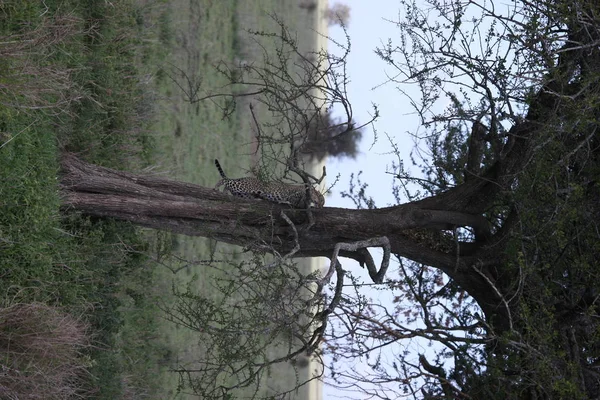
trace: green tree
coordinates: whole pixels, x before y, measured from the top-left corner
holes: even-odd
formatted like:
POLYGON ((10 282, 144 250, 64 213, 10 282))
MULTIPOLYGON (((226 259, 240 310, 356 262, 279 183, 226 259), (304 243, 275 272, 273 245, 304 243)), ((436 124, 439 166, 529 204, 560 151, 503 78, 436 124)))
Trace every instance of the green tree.
MULTIPOLYGON (((306 141, 302 146, 301 152, 306 155, 311 160, 322 161, 326 156, 342 158, 343 157, 356 158, 359 151, 358 148, 363 133, 361 128, 348 130, 347 123, 339 119, 332 116, 331 112, 327 112, 324 116, 316 116, 310 123, 306 141)), ((351 127, 356 126, 355 122, 351 122, 351 127)))
MULTIPOLYGON (((403 0, 404 18, 398 22, 400 46, 390 41, 376 51, 398 74, 389 84, 417 84, 422 93, 413 102, 428 133, 418 143, 427 146, 431 158, 413 160, 426 177, 410 177, 400 159, 396 166, 398 205, 378 209, 367 193, 368 187, 357 179, 346 194, 356 201, 357 209, 294 210, 264 202, 233 199, 207 188, 99 168, 65 155, 63 162, 65 204, 88 214, 125 219, 144 226, 207 237, 275 255, 275 261, 260 269, 246 267, 247 275, 263 277, 265 291, 253 291, 262 304, 277 304, 299 285, 311 291, 303 308, 288 307, 289 313, 263 312, 253 320, 256 326, 269 326, 268 331, 285 326, 295 340, 286 357, 267 357, 243 364, 248 382, 260 371, 309 351, 318 359, 320 347, 333 357, 329 370, 335 384, 382 398, 597 398, 600 394, 600 304, 598 159, 600 144, 597 133, 600 102, 600 4, 591 0, 562 1, 546 0, 514 2, 501 11, 495 3, 429 1, 427 7, 403 0), (323 278, 292 277, 285 267, 293 257, 330 257, 330 269, 323 278), (385 307, 344 269, 339 256, 355 259, 367 267, 377 293, 392 295, 394 307, 385 307), (370 246, 383 248, 383 262, 377 267, 369 251, 370 246), (271 271, 281 285, 274 289, 259 271, 271 271), (350 359, 367 357, 368 369, 355 369, 350 359), (437 101, 451 100, 449 106, 437 115, 431 111, 437 101), (398 272, 385 274, 392 256, 399 264, 398 272), (409 351, 420 344, 438 343, 428 351, 409 351), (407 180, 421 185, 416 193, 405 188, 407 180)), ((262 124, 256 120, 263 160, 276 160, 286 167, 284 175, 295 172, 307 183, 312 178, 302 171, 298 155, 312 116, 336 103, 343 105, 347 129, 352 127, 351 109, 345 93, 344 58, 320 53, 315 59, 302 56, 284 28, 276 37, 282 48, 264 64, 221 69, 232 78, 231 92, 208 93, 203 98, 221 99, 225 111, 241 97, 251 96, 278 116, 279 124, 262 124), (294 74, 284 67, 293 55, 306 73, 294 74), (286 143, 286 152, 274 149, 274 143, 286 143), (315 98, 327 98, 323 107, 315 98)), ((216 316, 219 323, 207 322, 215 339, 228 339, 222 349, 230 349, 242 331, 249 347, 252 338, 247 327, 228 325, 212 303, 201 316, 216 316)), ((213 395, 228 392, 227 384, 214 381, 213 395)), ((202 317, 184 315, 187 325, 199 327, 202 317)), ((260 303, 247 300, 248 307, 236 321, 260 303)), ((222 372, 231 358, 214 368, 222 372)), ((247 280, 233 276, 231 285, 247 280)))

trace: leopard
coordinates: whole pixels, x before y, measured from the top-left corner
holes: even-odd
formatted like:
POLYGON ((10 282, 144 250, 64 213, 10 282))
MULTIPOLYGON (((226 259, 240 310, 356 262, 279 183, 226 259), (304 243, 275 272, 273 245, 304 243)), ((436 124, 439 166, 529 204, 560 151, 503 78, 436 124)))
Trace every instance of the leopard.
POLYGON ((215 159, 215 165, 222 179, 216 184, 215 190, 224 185, 224 190, 234 196, 246 199, 260 199, 275 203, 289 205, 293 208, 323 208, 325 201, 324 196, 311 185, 308 188, 310 195, 310 202, 306 202, 307 185, 303 184, 299 185, 273 182, 265 182, 253 177, 247 177, 232 179, 227 177, 217 159, 215 159))

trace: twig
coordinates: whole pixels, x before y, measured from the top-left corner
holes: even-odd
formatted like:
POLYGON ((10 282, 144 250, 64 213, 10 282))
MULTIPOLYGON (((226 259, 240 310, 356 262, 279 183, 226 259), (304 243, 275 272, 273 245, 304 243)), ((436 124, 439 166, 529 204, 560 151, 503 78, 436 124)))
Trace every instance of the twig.
POLYGON ((288 253, 281 258, 284 259, 294 257, 292 256, 300 250, 299 240, 298 237, 298 233, 294 223, 291 220, 285 213, 282 209, 280 214, 281 218, 283 218, 288 224, 292 229, 294 233, 294 239, 295 245, 293 249, 288 253))
POLYGON ((26 127, 24 128, 20 131, 5 142, 0 145, 0 149, 7 145, 7 144, 13 140, 26 130, 30 128, 30 127, 38 122, 37 118, 35 121, 34 121, 26 127))
POLYGON ((491 280, 481 271, 474 265, 472 267, 490 286, 496 294, 501 300, 503 304, 507 311, 507 315, 509 324, 509 328, 512 332, 513 328, 513 325, 511 313, 510 308, 506 300, 499 290, 491 280))

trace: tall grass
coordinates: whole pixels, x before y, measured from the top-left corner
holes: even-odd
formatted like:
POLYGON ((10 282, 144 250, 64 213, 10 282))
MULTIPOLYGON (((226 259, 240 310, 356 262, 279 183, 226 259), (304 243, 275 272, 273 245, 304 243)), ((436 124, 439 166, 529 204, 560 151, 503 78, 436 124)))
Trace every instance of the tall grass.
MULTIPOLYGON (((187 104, 168 77, 173 64, 217 87, 222 83, 213 66, 223 60, 232 63, 241 46, 237 35, 237 24, 239 12, 257 15, 281 3, 273 0, 264 7, 259 2, 156 0, 44 0, 0 1, 0 298, 9 298, 25 307, 48 307, 48 314, 86 316, 74 320, 86 324, 85 333, 93 332, 94 346, 72 343, 75 378, 64 378, 73 387, 82 386, 71 393, 100 399, 171 398, 177 377, 165 379, 167 367, 174 365, 173 341, 188 352, 177 356, 184 362, 197 356, 189 342, 196 339, 172 327, 159 326, 156 297, 167 298, 173 285, 190 279, 160 268, 147 254, 152 247, 138 229, 127 224, 88 218, 61 208, 58 161, 63 150, 73 151, 90 162, 134 171, 158 162, 175 178, 213 185, 218 176, 211 161, 216 157, 245 170, 251 162, 238 156, 251 152, 247 144, 253 140, 250 125, 235 118, 224 120, 219 108, 211 104, 187 104), (155 158, 155 145, 162 153, 163 159, 155 158)), ((156 244, 179 245, 187 261, 208 253, 212 244, 157 233, 156 244)), ((41 358, 32 351, 28 372, 38 371, 34 383, 28 374, 13 374, 3 387, 24 387, 53 377, 41 358)), ((24 332, 16 324, 24 308, 16 307, 4 317, 8 321, 4 333, 24 332)), ((0 358, 0 373, 15 366, 16 356, 0 358)), ((185 267, 184 274, 205 276, 207 270, 200 265, 197 270, 185 267)), ((65 346, 51 340, 46 343, 57 346, 56 351, 67 351, 65 346)), ((296 1, 286 0, 284 8, 297 9, 296 1)), ((18 395, 1 391, 0 399, 18 395)), ((17 396, 27 398, 24 391, 17 396)))
POLYGON ((133 1, 22 1, 0 3, 0 188, 0 296, 18 304, 0 312, 0 368, 0 398, 47 399, 83 396, 87 398, 139 398, 156 390, 158 383, 148 377, 156 374, 157 358, 169 353, 147 333, 155 330, 156 318, 152 294, 138 289, 152 287, 153 273, 146 269, 147 258, 144 253, 148 246, 137 229, 127 224, 91 219, 61 208, 59 180, 59 157, 65 148, 99 164, 122 167, 144 166, 150 158, 153 144, 147 129, 151 121, 153 96, 136 65, 140 40, 137 10, 133 1), (132 309, 126 309, 136 291, 142 294, 132 309), (93 333, 93 347, 81 335, 93 333), (68 314, 82 316, 74 319, 68 314))
POLYGON ((50 399, 64 399, 83 398, 85 393, 82 389, 88 370, 89 361, 84 352, 90 346, 89 327, 82 319, 72 316, 57 308, 40 303, 22 304, 17 303, 0 309, 0 354, 2 355, 0 379, 0 398, 17 400, 50 399))
POLYGON ((42 18, 32 29, 22 28, 15 33, 11 32, 0 38, 0 66, 4 72, 1 77, 0 92, 0 105, 7 108, 27 113, 34 111, 44 111, 48 113, 58 114, 69 111, 73 102, 79 101, 84 95, 82 87, 75 82, 73 76, 77 71, 73 68, 57 65, 53 61, 58 53, 74 43, 94 27, 85 28, 83 19, 71 14, 42 18))

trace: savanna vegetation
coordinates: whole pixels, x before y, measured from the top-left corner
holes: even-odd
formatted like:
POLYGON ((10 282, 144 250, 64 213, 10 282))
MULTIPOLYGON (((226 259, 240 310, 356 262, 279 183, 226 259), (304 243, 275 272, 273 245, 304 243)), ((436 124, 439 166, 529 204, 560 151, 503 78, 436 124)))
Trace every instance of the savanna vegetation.
POLYGON ((125 224, 62 213, 58 179, 60 153, 65 149, 78 152, 97 163, 130 168, 147 165, 152 145, 145 120, 154 111, 135 67, 137 47, 143 40, 140 31, 141 16, 131 4, 20 1, 1 3, 0 8, 0 82, 0 165, 0 274, 2 349, 3 374, 0 383, 3 398, 64 398, 79 397, 116 398, 119 392, 130 398, 145 394, 147 378, 155 372, 161 353, 168 351, 150 339, 155 330, 152 298, 138 297, 139 307, 126 315, 119 313, 125 293, 151 284, 153 277, 145 272, 145 257, 130 249, 142 251, 149 246, 132 227, 125 224), (121 329, 128 318, 142 323, 136 328, 121 329), (121 349, 119 342, 128 342, 121 349))
POLYGON ((121 1, 104 2, 56 1, 0 1, 0 251, 0 341, 3 373, 0 379, 0 398, 164 398, 186 397, 177 393, 178 376, 168 370, 187 361, 188 354, 196 354, 195 340, 161 318, 160 307, 170 307, 173 287, 184 287, 203 266, 193 258, 203 253, 211 258, 211 243, 141 230, 130 224, 87 216, 65 206, 59 187, 60 160, 63 154, 73 154, 95 164, 114 168, 161 173, 195 182, 216 181, 213 157, 242 170, 250 168, 251 157, 239 162, 240 144, 249 142, 252 134, 239 131, 239 115, 224 119, 220 107, 190 103, 177 83, 183 75, 196 76, 201 70, 203 79, 216 84, 223 81, 214 67, 218 62, 233 63, 246 56, 241 46, 241 24, 263 30, 273 22, 266 12, 303 12, 304 29, 314 23, 309 14, 288 2, 238 5, 236 1, 211 2, 121 1), (205 158, 211 172, 199 173, 197 157, 205 158))
MULTIPOLYGON (((291 396, 294 388, 312 378, 300 373, 308 358, 324 367, 334 386, 377 398, 487 398, 510 399, 596 398, 600 395, 598 299, 598 241, 597 136, 600 72, 600 9, 596 1, 537 1, 516 2, 501 10, 492 2, 402 2, 397 45, 393 39, 376 49, 383 62, 397 71, 388 84, 416 84, 420 95, 412 101, 427 134, 415 135, 420 149, 411 160, 424 174, 412 177, 401 158, 394 164, 396 205, 378 208, 365 183, 353 180, 345 195, 353 199, 358 209, 296 209, 256 200, 235 199, 204 186, 169 180, 150 172, 135 173, 100 165, 102 144, 87 143, 90 155, 52 154, 55 175, 39 178, 34 156, 13 179, 15 189, 28 182, 46 182, 47 197, 55 199, 49 214, 25 216, 7 225, 1 244, 14 254, 6 263, 22 258, 36 268, 2 268, 15 284, 5 287, 7 297, 77 309, 121 297, 147 299, 144 289, 98 283, 98 278, 145 272, 143 265, 165 263, 164 248, 178 246, 176 237, 155 236, 152 249, 136 235, 132 224, 211 239, 207 259, 181 258, 180 268, 201 264, 205 272, 176 290, 174 300, 160 304, 165 316, 195 336, 200 358, 177 363, 181 391, 208 398, 291 396), (328 257, 332 263, 324 275, 308 274, 293 263, 295 257, 328 257), (292 389, 269 387, 277 371, 291 365, 295 374, 292 389), (368 270, 371 282, 359 282, 341 257, 353 258, 368 270), (34 231, 41 219, 47 227, 37 241, 20 236, 34 231), (86 253, 73 253, 62 241, 82 242, 86 253), (221 247, 222 243, 239 245, 251 258, 221 247), (382 261, 374 261, 373 247, 382 248, 382 261), (108 290, 96 303, 86 297, 108 290), (440 101, 448 105, 440 112, 433 112, 440 101), (389 305, 379 301, 383 295, 391 298, 389 305), (105 242, 120 251, 107 252, 105 242), (25 251, 35 242, 39 251, 25 251), (90 272, 94 260, 103 264, 90 272)), ((346 89, 345 62, 350 43, 338 43, 338 53, 306 52, 285 20, 275 18, 274 30, 250 32, 260 56, 259 62, 235 59, 215 63, 220 85, 206 87, 204 72, 178 67, 162 71, 184 94, 186 107, 203 107, 220 113, 233 128, 242 127, 231 117, 241 105, 252 123, 256 173, 311 182, 319 179, 306 172, 302 153, 317 110, 343 109, 338 137, 356 129, 346 89)), ((43 115, 51 129, 68 113, 37 110, 35 98, 3 104, 15 125, 20 115, 43 115), (31 107, 21 112, 14 104, 31 107)), ((27 214, 34 190, 23 188, 25 194, 8 204, 27 214)), ((32 128, 24 123, 2 130, 16 133, 4 142, 14 144, 32 128)), ((85 97, 62 97, 55 93, 43 98, 79 107, 85 97)), ((76 142, 65 135, 60 144, 73 154, 76 142)), ((69 51, 50 51, 47 57, 63 57, 69 51)), ((124 365, 115 354, 111 366, 124 365)), ((84 23, 84 32, 100 29, 84 23)), ((84 135, 101 143, 104 136, 84 135)), ((84 340, 73 345, 80 353, 84 340)), ((397 142, 389 135, 392 150, 397 142)))

